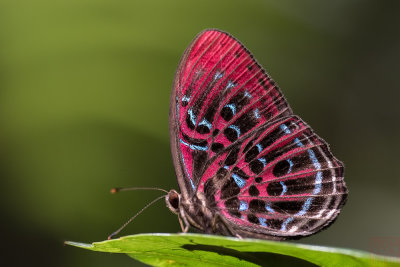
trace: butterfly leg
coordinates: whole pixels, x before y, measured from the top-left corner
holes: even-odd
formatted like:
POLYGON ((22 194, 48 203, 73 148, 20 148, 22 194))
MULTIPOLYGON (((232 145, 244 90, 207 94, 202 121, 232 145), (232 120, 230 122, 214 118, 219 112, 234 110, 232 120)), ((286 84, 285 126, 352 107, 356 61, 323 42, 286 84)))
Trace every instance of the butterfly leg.
POLYGON ((189 223, 185 215, 181 209, 179 216, 178 217, 181 228, 183 233, 187 233, 189 229, 190 224, 189 223))
POLYGON ((181 228, 182 232, 184 232, 184 227, 183 222, 180 216, 178 216, 179 223, 181 228))

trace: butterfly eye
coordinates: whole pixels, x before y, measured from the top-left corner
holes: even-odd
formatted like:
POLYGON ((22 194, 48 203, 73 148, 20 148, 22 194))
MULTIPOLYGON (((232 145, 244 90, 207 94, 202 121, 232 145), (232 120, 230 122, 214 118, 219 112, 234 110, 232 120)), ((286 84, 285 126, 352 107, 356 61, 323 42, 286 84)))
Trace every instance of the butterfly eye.
POLYGON ((168 194, 166 198, 167 202, 168 205, 171 210, 171 211, 175 212, 179 210, 179 202, 180 200, 179 195, 175 190, 171 190, 168 194))

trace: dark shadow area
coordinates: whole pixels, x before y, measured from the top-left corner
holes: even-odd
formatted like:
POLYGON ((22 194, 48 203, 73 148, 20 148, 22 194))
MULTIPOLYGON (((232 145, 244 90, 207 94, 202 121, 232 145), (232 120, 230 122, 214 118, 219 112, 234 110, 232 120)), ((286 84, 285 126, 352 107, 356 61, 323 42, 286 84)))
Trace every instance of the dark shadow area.
POLYGON ((0 247, 2 258, 2 263, 6 266, 62 266, 62 254, 65 253, 63 245, 50 235, 43 232, 35 234, 27 229, 17 222, 12 220, 3 218, 0 223, 0 227, 3 229, 1 239, 2 239, 0 247))
POLYGON ((188 244, 181 247, 185 249, 191 251, 202 251, 218 253, 219 255, 226 256, 234 257, 240 260, 246 261, 263 266, 278 266, 275 264, 279 262, 279 266, 291 266, 312 267, 319 266, 314 264, 307 261, 289 256, 266 252, 241 252, 234 249, 227 248, 218 246, 208 245, 201 245, 203 244, 196 245, 192 245, 188 244))

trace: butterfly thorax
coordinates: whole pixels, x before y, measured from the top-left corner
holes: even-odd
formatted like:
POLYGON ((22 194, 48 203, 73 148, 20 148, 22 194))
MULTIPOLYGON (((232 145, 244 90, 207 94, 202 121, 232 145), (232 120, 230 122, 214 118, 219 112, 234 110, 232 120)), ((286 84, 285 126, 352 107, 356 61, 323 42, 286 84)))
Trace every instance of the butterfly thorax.
MULTIPOLYGON (((191 197, 186 199, 183 194, 179 194, 176 190, 170 190, 166 196, 166 200, 167 206, 173 213, 177 214, 180 220, 184 222, 186 227, 191 226, 207 233, 213 233, 216 229, 221 227, 218 222, 215 221, 216 215, 212 210, 208 208, 210 206, 205 197, 203 193, 199 192, 191 197)), ((188 229, 183 229, 184 233, 188 229)))

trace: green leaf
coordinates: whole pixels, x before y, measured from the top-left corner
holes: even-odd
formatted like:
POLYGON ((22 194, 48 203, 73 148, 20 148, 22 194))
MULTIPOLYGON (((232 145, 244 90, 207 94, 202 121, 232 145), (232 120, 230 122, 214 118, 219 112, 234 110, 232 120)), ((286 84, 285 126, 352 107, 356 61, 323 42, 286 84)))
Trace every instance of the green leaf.
POLYGON ((116 239, 89 244, 67 241, 66 244, 94 251, 116 253, 124 253, 135 259, 150 265, 157 266, 259 266, 365 266, 400 266, 400 258, 386 257, 355 250, 297 244, 285 242, 268 241, 252 239, 240 239, 227 237, 193 234, 141 234, 122 237, 116 239))

